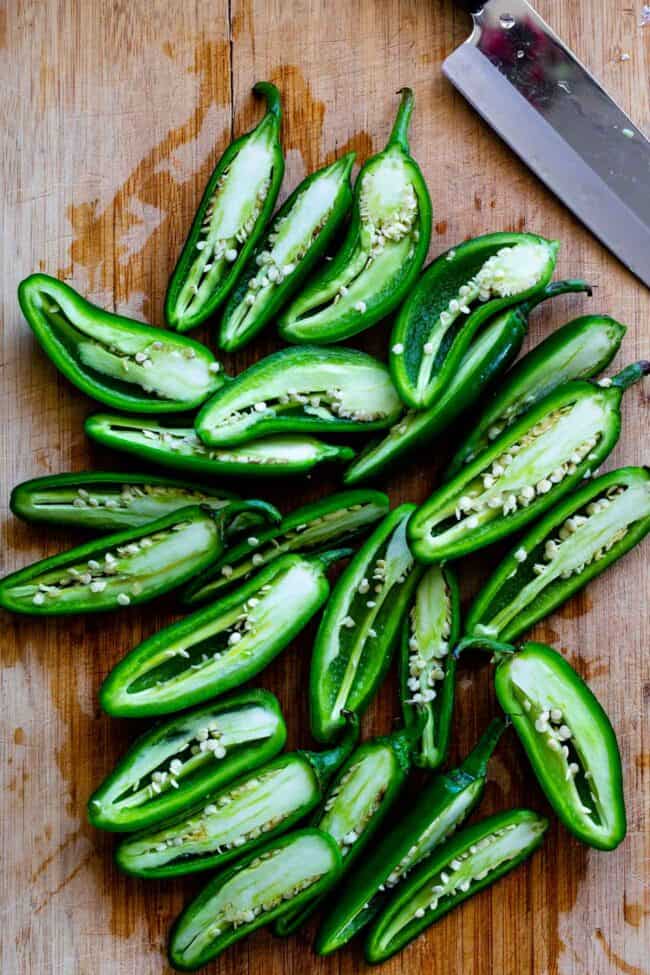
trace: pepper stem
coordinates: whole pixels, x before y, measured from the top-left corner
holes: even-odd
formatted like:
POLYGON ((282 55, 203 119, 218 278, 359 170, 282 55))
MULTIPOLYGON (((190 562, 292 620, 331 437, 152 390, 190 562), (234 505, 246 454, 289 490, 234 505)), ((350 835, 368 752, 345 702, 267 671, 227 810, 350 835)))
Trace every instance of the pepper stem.
POLYGON ((321 789, 325 788, 332 776, 348 757, 356 746, 359 735, 359 722, 355 713, 348 711, 343 712, 347 725, 346 729, 339 743, 333 748, 326 751, 318 752, 303 750, 302 753, 313 767, 321 789))
POLYGON ((488 763, 501 736, 511 723, 509 719, 493 718, 480 739, 461 764, 460 770, 473 778, 481 778, 486 775, 488 763))
POLYGON ((273 114, 280 122, 282 117, 282 109, 281 96, 279 90, 273 83, 265 81, 261 81, 254 84, 253 91, 257 94, 262 96, 266 99, 267 105, 267 114, 273 114))
POLYGON ((650 374, 650 361, 646 360, 641 360, 626 367, 620 372, 612 378, 612 385, 624 391, 648 374, 650 374))
POLYGON ((342 547, 340 548, 326 551, 314 556, 314 561, 318 562, 326 569, 335 562, 341 559, 347 558, 353 554, 354 550, 349 547, 342 547))
POLYGON ((484 650, 496 654, 511 654, 516 652, 516 648, 511 644, 490 639, 486 637, 464 637, 456 646, 453 652, 454 657, 458 659, 461 653, 465 650, 484 650))
POLYGON ((408 154, 410 150, 408 140, 408 131, 414 104, 414 97, 412 89, 406 87, 397 91, 401 96, 401 101, 392 131, 388 140, 387 147, 397 144, 408 154))
POLYGON ((203 509, 213 517, 217 524, 220 537, 224 539, 233 520, 242 513, 251 512, 259 513, 264 520, 270 523, 279 523, 283 517, 276 507, 267 502, 255 499, 234 501, 216 512, 207 505, 201 505, 203 509))

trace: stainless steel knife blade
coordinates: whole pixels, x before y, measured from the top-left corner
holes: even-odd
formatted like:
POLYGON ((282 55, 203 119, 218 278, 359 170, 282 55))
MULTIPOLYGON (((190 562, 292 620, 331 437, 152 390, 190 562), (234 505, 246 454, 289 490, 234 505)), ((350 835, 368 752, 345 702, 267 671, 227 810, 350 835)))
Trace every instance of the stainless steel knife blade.
POLYGON ((443 73, 506 142, 547 185, 644 284, 650 288, 650 142, 538 14, 525 0, 489 0, 473 13, 474 27, 471 37, 443 62, 443 73))

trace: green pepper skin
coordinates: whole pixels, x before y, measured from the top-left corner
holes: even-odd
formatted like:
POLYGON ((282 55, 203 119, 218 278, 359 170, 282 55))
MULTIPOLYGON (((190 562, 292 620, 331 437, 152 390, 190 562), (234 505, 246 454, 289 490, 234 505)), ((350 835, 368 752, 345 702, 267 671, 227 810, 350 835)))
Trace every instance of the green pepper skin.
POLYGON ((378 914, 395 889, 418 864, 430 856, 437 846, 450 837, 482 800, 486 784, 488 762, 506 725, 502 720, 494 719, 482 737, 460 766, 446 773, 440 773, 421 790, 409 810, 383 837, 358 867, 353 884, 347 885, 339 894, 331 912, 326 915, 316 937, 315 949, 319 955, 328 955, 341 948, 378 914))
POLYGON ((648 469, 630 467, 616 470, 593 480, 561 502, 534 526, 505 557, 477 595, 467 618, 466 633, 472 636, 485 636, 496 640, 513 641, 554 610, 642 540, 650 531, 650 474, 648 469))
POLYGON ((287 514, 277 526, 267 528, 239 544, 228 548, 222 557, 191 581, 182 594, 182 601, 187 605, 201 604, 236 583, 247 579, 263 565, 267 565, 284 554, 295 552, 306 553, 320 550, 333 544, 346 545, 389 512, 389 499, 385 493, 365 489, 335 493, 316 502, 305 505, 287 514))
POLYGON ((411 592, 420 575, 406 542, 406 526, 416 506, 404 504, 395 509, 381 522, 352 559, 340 577, 326 606, 315 641, 310 674, 310 717, 312 734, 318 741, 329 742, 342 728, 344 708, 362 714, 386 673, 398 638, 399 630, 411 592))
POLYGON ((416 512, 409 523, 409 543, 418 561, 429 563, 458 558, 518 531, 545 511, 592 473, 611 451, 618 440, 621 423, 620 405, 624 390, 650 372, 650 363, 640 362, 628 367, 610 381, 610 386, 579 380, 564 385, 547 396, 492 442, 491 446, 433 494, 416 512))
MULTIPOLYGON (((217 512, 239 497, 230 491, 150 474, 134 474, 130 472, 102 472, 88 471, 59 474, 30 479, 17 485, 11 492, 10 508, 14 515, 29 522, 71 526, 98 532, 110 532, 139 527, 189 505, 204 505, 217 512)), ((238 530, 259 522, 259 517, 253 512, 240 517, 238 530)))
MULTIPOLYGON (((170 280, 165 302, 165 317, 168 324, 179 332, 185 332, 198 326, 212 316, 231 291, 272 214, 284 173, 284 162, 279 136, 282 112, 280 95, 276 87, 268 82, 259 82, 252 89, 267 100, 267 113, 255 128, 237 139, 223 153, 210 177, 176 267, 170 280), (206 251, 206 232, 209 238, 214 211, 213 196, 218 200, 223 188, 240 167, 246 178, 246 186, 242 181, 236 186, 242 198, 254 192, 253 198, 245 202, 239 215, 243 219, 248 208, 244 225, 237 228, 227 220, 235 215, 222 210, 215 231, 228 227, 227 238, 218 237, 224 247, 229 243, 237 252, 236 259, 230 263, 224 258, 217 259, 213 247, 206 251), (250 172, 251 161, 261 168, 259 174, 250 172), (205 274, 205 264, 211 260, 213 265, 205 274), (254 183, 254 175, 258 175, 258 183, 254 183)), ((233 206, 232 196, 228 202, 233 206)))
POLYGON ((260 501, 237 501, 215 513, 197 506, 184 508, 139 528, 106 536, 37 562, 13 573, 0 581, 0 606, 13 612, 35 615, 59 615, 111 610, 147 602, 181 585, 220 555, 224 547, 224 526, 230 518, 248 510, 258 511, 272 518, 280 518, 277 509, 260 501))
POLYGON ((371 356, 354 349, 323 349, 314 346, 281 350, 256 363, 223 387, 223 395, 217 395, 207 402, 196 417, 195 427, 200 437, 207 445, 230 446, 273 434, 310 433, 325 432, 359 434, 388 427, 399 416, 402 407, 386 367, 371 356))
POLYGON ((372 964, 385 961, 451 910, 513 869, 530 856, 541 844, 549 824, 545 818, 534 812, 524 809, 513 809, 484 819, 458 833, 416 870, 391 899, 371 928, 365 947, 365 959, 372 964), (470 884, 467 890, 450 889, 449 880, 470 884), (441 887, 442 893, 432 893, 432 887, 441 887), (450 865, 452 861, 461 865, 455 871, 450 865), (471 872, 480 865, 476 875, 471 872), (479 848, 480 843, 486 843, 485 847, 479 848), (448 878, 445 882, 440 874, 448 878))
POLYGON ((295 435, 271 437, 234 448, 210 449, 203 444, 193 427, 165 425, 145 417, 126 417, 115 414, 92 414, 84 422, 84 430, 92 440, 168 468, 191 472, 204 476, 279 477, 306 473, 323 462, 344 462, 354 457, 354 451, 348 447, 331 445, 312 437, 295 435))
POLYGON ((273 219, 272 223, 245 266, 226 306, 219 333, 219 347, 231 352, 247 344, 276 314, 281 307, 297 290, 318 259, 325 254, 329 243, 348 211, 352 197, 350 174, 356 154, 351 152, 335 162, 309 175, 290 195, 273 219))
POLYGON ((222 694, 255 677, 293 640, 326 601, 330 588, 326 573, 330 561, 350 551, 344 550, 310 558, 293 555, 282 556, 231 594, 153 634, 127 654, 111 671, 100 690, 100 704, 112 716, 139 717, 173 712, 222 694))
POLYGON ((555 266, 559 244, 536 235, 515 233, 497 233, 479 237, 461 244, 438 257, 423 273, 397 317, 391 338, 390 369, 399 394, 405 403, 416 410, 429 407, 451 381, 477 331, 490 319, 505 308, 534 297, 549 285, 555 266), (504 260, 500 255, 515 252, 516 247, 526 256, 523 261, 526 270, 518 273, 511 269, 511 279, 502 273, 502 280, 492 280, 483 287, 477 278, 486 262, 504 260), (480 298, 485 300, 472 310, 471 305, 480 298), (529 272, 527 262, 535 269, 529 272), (459 292, 467 288, 465 296, 459 292))
POLYGON ((220 365, 206 346, 188 338, 105 311, 89 302, 68 285, 50 276, 38 273, 23 280, 18 287, 18 298, 21 309, 42 348, 62 374, 85 394, 113 408, 130 412, 154 414, 184 411, 196 408, 223 384, 224 378, 220 365))
POLYGON ((521 359, 508 374, 504 382, 493 395, 479 419, 473 426, 470 434, 457 451, 445 473, 446 480, 453 477, 465 464, 474 459, 488 447, 493 439, 527 410, 565 382, 593 378, 611 362, 620 346, 627 327, 607 316, 589 315, 575 319, 558 329, 521 359))
POLYGON ((330 265, 316 273, 279 320, 280 333, 287 342, 324 344, 341 341, 367 329, 391 313, 407 295, 425 259, 430 240, 432 215, 431 201, 422 173, 410 153, 407 135, 413 104, 413 92, 405 87, 392 133, 384 150, 367 161, 362 168, 356 181, 351 222, 345 240, 330 265))
POLYGON ((424 709, 426 718, 415 755, 415 763, 421 767, 435 769, 446 759, 454 700, 455 666, 450 650, 455 647, 460 631, 460 596, 456 577, 450 568, 434 565, 425 572, 413 593, 409 611, 403 623, 399 655, 400 671, 400 695, 404 720, 407 727, 411 727, 420 720, 419 712, 424 709), (446 677, 451 663, 452 678, 446 677))
POLYGON ((374 478, 391 468, 405 455, 413 454, 416 448, 432 440, 447 429, 453 420, 470 408, 482 394, 509 366, 518 354, 528 329, 528 315, 539 302, 563 293, 586 292, 591 295, 591 287, 580 279, 551 283, 535 298, 500 312, 475 336, 446 388, 429 408, 417 411, 409 410, 392 426, 384 438, 370 443, 344 472, 343 482, 350 486, 374 478))
POLYGON ((327 752, 297 751, 281 755, 270 762, 245 774, 211 796, 208 804, 152 829, 133 834, 122 841, 116 851, 116 862, 125 873, 148 879, 157 879, 194 873, 221 867, 231 860, 248 854, 258 846, 287 831, 321 802, 330 779, 349 755, 358 740, 358 721, 352 716, 351 725, 339 745, 327 752))
POLYGON ((277 699, 266 690, 247 690, 158 724, 137 739, 116 766, 90 798, 88 804, 88 820, 97 828, 119 832, 135 831, 158 824, 189 809, 240 775, 262 765, 280 752, 286 740, 286 727, 277 699), (152 777, 158 771, 165 778, 156 782, 152 777), (209 747, 211 742, 221 745, 221 750, 209 747))
MULTIPOLYGON (((401 729, 391 735, 378 737, 364 743, 355 750, 339 773, 327 795, 321 808, 314 817, 313 825, 332 836, 337 842, 343 861, 342 878, 358 860, 380 828, 404 787, 412 762, 411 755, 414 733, 411 729, 401 729)), ((275 933, 285 937, 299 929, 322 903, 325 897, 324 893, 318 898, 311 901, 302 909, 285 914, 275 925, 275 933)))
POLYGON ((341 869, 341 857, 334 840, 319 830, 306 828, 280 837, 216 876, 208 885, 185 909, 176 922, 170 935, 169 954, 171 965, 180 971, 193 971, 220 955, 228 946, 241 939, 256 929, 281 917, 288 911, 302 906, 336 881, 341 869), (241 922, 234 927, 231 919, 237 908, 241 909, 241 922), (239 874, 253 874, 238 883, 239 874))
POLYGON ((494 677, 495 690, 502 709, 510 717, 541 787, 558 818, 573 835, 590 846, 607 851, 615 849, 626 836, 626 821, 621 762, 616 736, 606 713, 593 693, 561 654, 543 643, 526 643, 515 653, 496 653, 500 659, 494 677))

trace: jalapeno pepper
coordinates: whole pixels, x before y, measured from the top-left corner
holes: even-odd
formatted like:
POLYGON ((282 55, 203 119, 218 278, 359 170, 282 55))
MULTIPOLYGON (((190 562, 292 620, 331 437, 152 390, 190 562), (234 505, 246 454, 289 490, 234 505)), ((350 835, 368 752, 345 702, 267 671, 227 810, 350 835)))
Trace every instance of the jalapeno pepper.
POLYGON ((117 765, 88 801, 88 818, 93 826, 112 831, 132 831, 155 825, 191 807, 243 773, 263 764, 280 752, 286 740, 286 727, 275 695, 263 690, 248 690, 186 713, 156 726, 137 739, 117 765))
POLYGON ((270 437, 237 447, 220 449, 208 448, 198 437, 193 427, 163 424, 145 417, 127 417, 116 414, 94 414, 85 419, 84 430, 90 438, 100 443, 168 468, 183 470, 207 476, 284 476, 304 473, 323 462, 343 462, 354 457, 354 451, 349 447, 327 444, 313 437, 296 435, 270 437))
POLYGON ((407 134, 413 107, 413 92, 405 87, 392 133, 384 150, 367 161, 360 172, 356 183, 351 223, 343 244, 329 266, 315 275, 279 319, 282 338, 290 342, 326 344, 343 340, 368 328, 391 313, 408 293, 426 257, 431 233, 431 201, 422 173, 410 154, 407 134))
POLYGON ((209 802, 201 808, 163 825, 125 838, 116 850, 116 862, 127 874, 146 878, 160 878, 193 873, 222 866, 233 859, 247 854, 261 844, 286 831, 313 810, 322 799, 331 777, 350 754, 358 738, 358 723, 352 715, 350 728, 339 745, 327 752, 297 751, 279 756, 272 761, 247 773, 211 796, 209 802))
MULTIPOLYGON (((189 505, 200 505, 218 511, 237 499, 237 495, 224 489, 196 485, 192 483, 149 474, 89 471, 60 474, 36 478, 20 483, 11 492, 10 507, 14 515, 30 522, 67 525, 100 532, 113 531, 139 527, 189 505)), ((243 512, 229 527, 229 531, 239 530, 260 522, 259 512, 243 512)))
POLYGON ((438 775, 419 792, 412 806, 359 865, 355 873, 354 883, 343 887, 331 912, 326 915, 317 935, 315 947, 318 954, 328 955, 342 947, 375 917, 397 886, 402 883, 415 866, 430 856, 439 844, 450 837, 482 799, 486 783, 488 762, 506 725, 502 720, 494 719, 481 739, 458 768, 438 775))
POLYGON ((269 924, 290 910, 300 907, 336 880, 341 868, 341 858, 336 842, 328 835, 318 830, 309 828, 296 831, 274 840, 233 866, 218 874, 178 918, 171 934, 169 950, 170 962, 174 968, 185 971, 197 969, 219 955, 226 948, 261 926, 269 924))
POLYGON ((237 139, 224 152, 210 177, 185 244, 169 284, 165 305, 165 317, 170 326, 181 332, 195 328, 212 315, 229 294, 272 213, 284 172, 284 163, 279 137, 281 118, 281 100, 277 88, 269 82, 259 82, 252 89, 267 100, 267 112, 256 128, 237 139))
POLYGON ((466 628, 467 634, 509 641, 514 640, 553 610, 643 539, 650 531, 650 474, 647 469, 630 467, 616 470, 593 480, 555 507, 523 537, 499 565, 477 596, 469 613, 466 628))
POLYGON ((239 588, 210 606, 164 628, 145 640, 118 663, 107 677, 100 691, 100 699, 103 709, 113 715, 134 717, 172 712, 231 690, 257 675, 292 641, 324 603, 329 593, 326 570, 331 560, 350 553, 349 549, 306 558, 296 555, 284 555, 239 588))
POLYGON ((626 330, 625 326, 608 316, 590 315, 578 318, 559 328, 518 362, 492 397, 483 413, 473 426, 472 431, 455 454, 446 472, 446 478, 451 477, 486 449, 490 443, 532 406, 565 382, 594 377, 609 364, 618 350, 626 330))
POLYGON ((315 641, 310 674, 310 716, 312 733, 317 740, 327 741, 337 734, 343 723, 342 713, 345 708, 361 714, 376 691, 388 668, 411 592, 420 575, 406 541, 406 526, 416 506, 406 503, 393 510, 379 525, 349 563, 337 583, 323 615, 315 641))
MULTIPOLYGON (((343 861, 343 876, 359 858, 378 830, 401 792, 411 766, 411 753, 414 731, 401 729, 391 735, 378 737, 359 746, 349 758, 337 777, 314 820, 313 825, 332 836, 338 844, 343 861)), ((287 913, 275 925, 276 934, 290 935, 304 924, 326 897, 324 893, 304 907, 287 913)))
POLYGON ((87 301, 69 286, 48 275, 38 273, 24 279, 19 286, 18 297, 22 312, 41 346, 57 368, 76 386, 89 396, 109 406, 129 412, 156 413, 178 412, 195 408, 224 383, 221 366, 207 347, 196 341, 107 312, 87 301))
POLYGON ((206 444, 219 446, 238 444, 271 434, 310 432, 360 433, 385 428, 401 413, 401 404, 385 366, 369 355, 354 349, 321 349, 317 347, 282 349, 253 365, 224 388, 225 395, 212 398, 199 413, 196 420, 197 433, 206 444))
POLYGON ((262 511, 270 518, 280 518, 277 509, 260 501, 237 501, 216 513, 197 506, 185 508, 138 528, 106 536, 37 562, 7 576, 0 581, 0 606, 14 612, 36 615, 57 615, 111 610, 146 602, 180 585, 215 559, 224 549, 224 526, 230 518, 248 510, 262 511))
POLYGON ((420 579, 412 597, 410 610, 403 624, 400 654, 400 693, 405 723, 410 726, 416 718, 416 711, 425 710, 426 717, 415 759, 418 766, 437 768, 446 757, 453 704, 454 680, 444 680, 449 664, 449 652, 456 644, 460 629, 460 600, 457 582, 451 570, 436 565, 428 569, 420 579))
POLYGON ((385 437, 368 445, 344 472, 343 482, 351 485, 377 476, 403 456, 444 431, 458 415, 468 410, 479 397, 510 364, 517 356, 528 328, 528 315, 538 303, 551 297, 569 292, 592 291, 583 280, 553 282, 533 298, 500 312, 475 336, 446 388, 429 408, 420 411, 409 410, 393 424, 385 437))
POLYGON ((391 339, 390 369, 403 402, 416 409, 430 406, 452 379, 476 332, 493 316, 507 306, 533 297, 549 284, 555 267, 559 243, 531 234, 497 233, 479 237, 461 244, 437 258, 424 272, 397 317, 391 339))
POLYGON ((518 651, 485 641, 485 649, 496 648, 495 690, 501 707, 511 719, 540 784, 556 814, 570 832, 584 843, 602 850, 611 850, 620 844, 627 832, 621 763, 616 737, 608 717, 593 693, 564 658, 550 647, 539 643, 525 643, 518 651))
POLYGON ((490 447, 432 495, 415 513, 409 524, 409 540, 416 558, 426 562, 436 562, 465 555, 519 530, 542 513, 594 471, 614 447, 619 437, 621 420, 620 405, 624 390, 650 370, 650 363, 642 362, 628 367, 610 381, 608 386, 578 380, 564 385, 547 396, 495 439, 490 447))
POLYGON ((523 809, 514 809, 491 816, 462 831, 446 843, 413 873, 389 902, 370 930, 365 949, 366 960, 371 963, 382 962, 393 955, 452 909, 494 882, 529 857, 540 846, 549 822, 537 813, 523 809))
POLYGON ((350 174, 355 156, 352 151, 332 164, 308 176, 293 192, 280 209, 246 265, 228 301, 221 324, 219 342, 220 348, 231 351, 243 346, 273 318, 284 303, 293 295, 317 260, 325 251, 329 242, 345 216, 351 201, 350 174))
POLYGON ((305 553, 319 550, 333 544, 347 544, 388 513, 389 503, 387 495, 370 489, 336 493, 290 512, 277 526, 258 532, 239 544, 229 548, 223 556, 193 580, 184 591, 182 598, 185 603, 191 605, 204 602, 227 587, 248 578, 253 573, 286 553, 297 552, 305 553))

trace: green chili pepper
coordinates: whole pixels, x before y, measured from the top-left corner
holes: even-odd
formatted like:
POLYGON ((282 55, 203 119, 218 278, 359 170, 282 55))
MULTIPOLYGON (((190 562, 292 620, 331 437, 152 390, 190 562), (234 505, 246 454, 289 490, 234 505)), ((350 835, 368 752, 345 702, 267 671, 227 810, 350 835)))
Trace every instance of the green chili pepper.
POLYGON ((502 561, 477 596, 469 613, 466 628, 467 634, 509 641, 516 639, 642 540, 650 531, 650 474, 647 469, 630 467, 616 470, 591 481, 551 510, 518 544, 502 561))
POLYGON ((343 481, 350 485, 375 477, 394 464, 399 458, 442 433, 458 415, 468 410, 484 391, 516 358, 528 328, 528 315, 538 303, 551 297, 569 292, 592 291, 583 280, 553 282, 533 298, 500 312, 475 336, 446 388, 430 407, 420 411, 409 410, 395 422, 384 438, 368 445, 345 471, 343 481))
POLYGON ((284 172, 284 163, 279 137, 281 118, 281 100, 277 88, 269 82, 259 82, 252 89, 267 100, 267 112, 256 128, 237 139, 224 152, 210 177, 185 244, 169 284, 165 305, 165 317, 170 326, 182 333, 199 325, 213 314, 229 294, 272 213, 284 172))
POLYGON ((326 570, 332 560, 350 553, 349 548, 308 558, 285 554, 228 596, 153 634, 124 657, 109 674, 100 691, 101 706, 111 715, 135 717, 172 712, 231 690, 257 675, 292 641, 324 603, 330 591, 326 570))
POLYGON ((0 606, 14 612, 36 615, 57 615, 111 610, 146 602, 180 585, 219 556, 224 547, 224 524, 242 511, 255 510, 275 519, 280 517, 276 509, 262 501, 236 501, 216 513, 198 506, 187 507, 140 527, 106 536, 37 562, 7 576, 0 581, 0 606))
POLYGON ((561 385, 569 381, 593 378, 608 365, 616 354, 626 331, 626 327, 608 316, 591 315, 578 318, 559 328, 518 362, 492 397, 478 421, 473 424, 472 431, 455 454, 446 472, 446 478, 452 477, 487 448, 491 442, 535 404, 561 385))
POLYGON ((426 859, 439 844, 450 837, 482 799, 486 783, 488 762, 506 725, 503 721, 495 718, 472 751, 458 768, 438 775, 418 793, 413 805, 360 864, 355 874, 354 883, 345 886, 338 895, 336 903, 321 925, 315 943, 317 954, 327 955, 341 948, 378 914, 393 891, 419 863, 426 859))
POLYGON ((85 420, 84 429, 87 435, 97 442, 169 468, 184 470, 207 476, 284 476, 303 473, 324 462, 343 462, 354 457, 354 451, 348 447, 328 444, 310 436, 274 436, 236 447, 219 449, 209 448, 200 440, 193 427, 162 424, 147 417, 127 417, 116 414, 93 414, 85 420))
POLYGON ((388 668, 411 592, 420 575, 406 541, 406 526, 416 506, 406 503, 392 511, 379 525, 349 563, 336 585, 323 615, 315 641, 310 674, 310 716, 312 733, 317 740, 328 741, 342 728, 344 708, 361 714, 376 691, 388 668))
POLYGON ((137 739, 117 765, 88 801, 88 819, 96 827, 113 831, 132 831, 155 825, 193 806, 238 776, 263 764, 280 752, 286 740, 286 727, 276 697, 266 690, 247 690, 220 701, 186 713, 156 726, 137 739))
POLYGON ((169 951, 172 967, 182 971, 195 970, 219 955, 226 948, 261 926, 269 924, 290 910, 300 907, 336 880, 341 868, 341 857, 335 842, 330 836, 316 829, 302 829, 280 837, 216 876, 178 918, 171 933, 169 951))
MULTIPOLYGON (((314 819, 313 825, 332 836, 337 843, 343 860, 343 875, 357 861, 376 833, 400 794, 411 767, 411 752, 414 734, 412 730, 401 729, 391 735, 378 737, 359 746, 347 761, 326 797, 323 805, 314 819)), ((312 900, 304 907, 287 913, 275 924, 275 933, 284 936, 294 932, 303 925, 325 899, 324 892, 319 898, 312 900)))
POLYGON ((452 379, 474 335, 487 321, 504 308, 537 295, 550 283, 555 266, 559 244, 531 234, 497 233, 479 237, 461 244, 437 258, 424 272, 400 312, 391 337, 390 369, 401 398, 410 406, 417 409, 430 406, 452 379))
POLYGON ((208 804, 170 823, 124 838, 116 852, 117 863, 127 874, 147 878, 160 878, 193 873, 222 866, 231 860, 246 854, 261 844, 286 831, 315 808, 322 799, 330 779, 355 746, 358 736, 358 721, 352 715, 350 727, 340 744, 326 752, 297 751, 279 756, 269 763, 249 772, 211 796, 208 804))
MULTIPOLYGON (((612 850, 621 843, 627 831, 620 756, 615 734, 606 713, 592 692, 564 658, 550 647, 537 643, 526 643, 516 653, 512 647, 505 651, 496 643, 498 663, 495 675, 495 690, 501 707, 510 717, 547 799, 566 828, 584 843, 602 850, 612 850)), ((491 641, 485 641, 486 650, 492 649, 491 641)))
MULTIPOLYGON (((12 490, 9 506, 15 515, 27 521, 73 526, 100 532, 139 527, 189 505, 202 505, 217 511, 227 506, 239 497, 226 489, 198 486, 193 483, 149 474, 134 474, 130 472, 101 472, 90 471, 59 474, 36 478, 21 483, 12 490)), ((229 527, 229 532, 242 530, 260 522, 259 512, 243 512, 229 527)))
POLYGON ((403 623, 400 656, 400 692, 405 723, 409 726, 414 722, 416 710, 425 709, 426 717, 415 760, 422 767, 437 768, 446 758, 453 705, 454 680, 445 679, 449 663, 449 652, 456 644, 460 629, 460 600, 458 587, 455 577, 449 568, 435 565, 428 569, 420 579, 412 597, 410 611, 403 623))
POLYGON ((354 349, 321 349, 317 347, 282 349, 256 363, 223 388, 225 395, 212 398, 197 415, 196 430, 205 444, 218 446, 238 444, 271 434, 311 432, 361 433, 384 428, 396 419, 402 407, 386 367, 371 356, 354 349))
POLYGON ((222 349, 232 351, 243 346, 273 318, 284 303, 293 295, 316 262, 324 253, 331 238, 343 220, 351 202, 350 174, 355 155, 352 151, 332 164, 308 176, 292 193, 275 216, 269 228, 245 266, 227 304, 220 328, 219 344, 222 349))
POLYGON ((324 344, 343 340, 368 328, 391 313, 408 293, 425 259, 430 240, 432 215, 430 197, 420 169, 410 154, 407 134, 414 101, 412 91, 405 87, 392 133, 384 150, 367 161, 360 171, 356 184, 351 224, 341 248, 330 265, 316 273, 299 295, 280 318, 280 331, 283 338, 291 342, 324 344))
POLYGON ((618 440, 621 422, 620 405, 624 390, 650 371, 650 363, 643 362, 630 365, 605 386, 578 380, 564 385, 550 394, 495 439, 490 447, 432 495, 415 513, 409 524, 409 541, 417 559, 426 562, 436 562, 465 555, 521 529, 592 473, 611 451, 618 440))
POLYGON ((371 928, 365 950, 366 960, 371 963, 382 962, 393 955, 452 909, 495 881, 525 860, 540 846, 549 822, 537 813, 523 809, 514 809, 488 817, 465 829, 450 840, 416 870, 399 889, 371 928))
POLYGON ((224 383, 221 367, 207 347, 196 341, 107 312, 87 301, 69 286, 48 275, 38 273, 24 279, 17 290, 21 308, 40 345, 55 365, 72 383, 89 396, 114 408, 130 412, 151 413, 178 412, 195 408, 224 383))
POLYGON ((296 552, 306 553, 320 550, 333 544, 347 544, 388 513, 390 499, 383 493, 366 489, 336 493, 316 502, 301 507, 286 515, 278 525, 272 528, 267 528, 237 545, 228 548, 226 553, 191 582, 185 590, 182 597, 184 603, 191 605, 204 602, 227 587, 246 579, 260 568, 287 553, 296 552))

